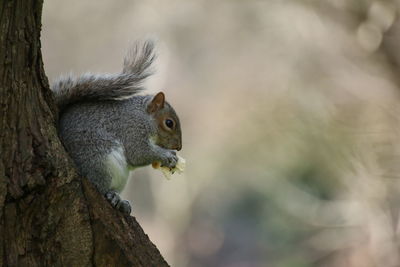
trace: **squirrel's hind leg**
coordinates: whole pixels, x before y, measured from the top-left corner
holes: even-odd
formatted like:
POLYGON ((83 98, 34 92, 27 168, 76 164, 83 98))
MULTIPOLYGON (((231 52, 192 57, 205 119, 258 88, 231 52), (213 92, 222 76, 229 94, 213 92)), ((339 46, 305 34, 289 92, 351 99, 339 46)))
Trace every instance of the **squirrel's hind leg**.
POLYGON ((125 214, 129 215, 131 212, 131 206, 129 202, 129 201, 121 199, 121 198, 117 192, 113 191, 110 191, 105 194, 106 199, 110 202, 111 205, 117 209, 125 214))

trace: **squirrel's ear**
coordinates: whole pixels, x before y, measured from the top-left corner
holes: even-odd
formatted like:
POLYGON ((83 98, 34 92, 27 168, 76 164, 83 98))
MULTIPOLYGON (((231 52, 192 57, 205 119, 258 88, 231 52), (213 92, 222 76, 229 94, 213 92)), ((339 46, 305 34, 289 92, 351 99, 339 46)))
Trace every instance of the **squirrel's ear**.
POLYGON ((163 108, 164 107, 165 97, 164 93, 162 92, 160 92, 156 94, 148 105, 147 110, 149 113, 153 113, 163 108))

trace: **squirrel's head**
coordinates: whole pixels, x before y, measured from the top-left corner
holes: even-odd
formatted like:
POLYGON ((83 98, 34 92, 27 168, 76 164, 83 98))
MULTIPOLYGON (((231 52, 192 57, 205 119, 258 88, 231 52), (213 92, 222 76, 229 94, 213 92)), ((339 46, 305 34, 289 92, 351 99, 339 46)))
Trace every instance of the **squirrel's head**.
POLYGON ((159 92, 150 101, 147 106, 147 112, 154 118, 157 125, 157 129, 156 144, 161 147, 168 149, 181 150, 182 146, 182 140, 180 123, 179 119, 174 110, 165 100, 165 96, 163 92, 159 92))

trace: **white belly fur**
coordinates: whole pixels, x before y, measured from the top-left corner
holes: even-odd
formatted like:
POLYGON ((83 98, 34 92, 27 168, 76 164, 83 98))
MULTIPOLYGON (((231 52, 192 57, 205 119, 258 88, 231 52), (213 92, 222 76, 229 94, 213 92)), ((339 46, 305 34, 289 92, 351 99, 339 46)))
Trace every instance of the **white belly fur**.
POLYGON ((111 185, 111 189, 120 192, 123 190, 127 182, 127 180, 129 176, 129 166, 126 160, 122 146, 118 146, 120 147, 117 147, 108 154, 107 159, 107 165, 109 172, 112 177, 111 185))

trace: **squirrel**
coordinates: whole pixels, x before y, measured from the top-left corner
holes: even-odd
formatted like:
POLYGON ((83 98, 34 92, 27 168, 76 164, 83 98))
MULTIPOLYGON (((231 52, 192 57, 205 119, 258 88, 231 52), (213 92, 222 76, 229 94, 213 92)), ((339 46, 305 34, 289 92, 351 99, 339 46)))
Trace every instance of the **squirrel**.
POLYGON ((77 77, 70 75, 59 78, 51 85, 59 111, 58 130, 61 141, 74 162, 80 174, 89 179, 114 207, 126 214, 130 214, 131 208, 129 201, 120 199, 119 194, 125 187, 130 170, 160 161, 162 166, 172 169, 176 166, 178 159, 176 152, 182 149, 182 138, 180 122, 178 117, 172 106, 166 101, 164 93, 160 92, 154 95, 139 95, 138 93, 144 90, 142 86, 143 81, 152 74, 150 68, 155 58, 153 41, 146 41, 142 44, 136 43, 124 59, 122 72, 117 74, 104 74, 100 75, 87 73, 77 77))

